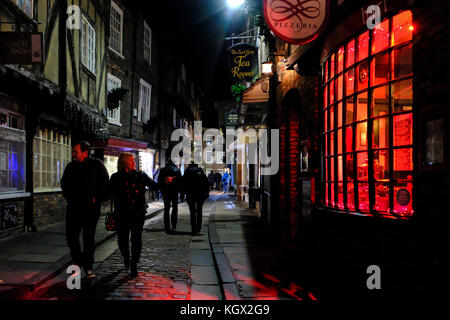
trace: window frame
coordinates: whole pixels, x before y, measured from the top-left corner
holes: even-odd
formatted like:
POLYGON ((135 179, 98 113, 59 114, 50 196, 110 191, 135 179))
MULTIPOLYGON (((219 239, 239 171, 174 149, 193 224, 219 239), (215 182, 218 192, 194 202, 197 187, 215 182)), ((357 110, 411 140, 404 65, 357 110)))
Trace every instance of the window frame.
MULTIPOLYGON (((410 10, 403 10, 395 13, 383 19, 381 23, 388 21, 389 29, 389 44, 387 48, 373 53, 372 48, 373 30, 369 31, 368 44, 368 56, 358 60, 358 39, 368 31, 365 29, 349 38, 331 51, 323 61, 322 66, 322 97, 327 101, 322 101, 320 108, 322 128, 320 137, 322 148, 321 162, 322 174, 323 206, 354 214, 373 215, 379 215, 394 218, 410 218, 414 213, 414 202, 411 191, 414 185, 413 175, 405 180, 394 178, 394 152, 401 149, 414 151, 414 141, 409 145, 394 146, 394 120, 397 116, 410 114, 412 120, 410 132, 413 136, 415 108, 395 112, 393 100, 395 96, 393 91, 394 85, 414 78, 412 63, 409 74, 394 78, 393 58, 396 50, 412 45, 414 38, 394 45, 391 41, 394 36, 393 24, 394 18, 406 11, 410 12, 412 22, 414 18, 410 10), (388 205, 386 211, 377 210, 376 205, 378 199, 376 187, 385 183, 375 178, 375 153, 387 150, 388 168, 389 176, 387 181, 389 188, 388 205), (342 99, 338 99, 337 88, 334 89, 335 100, 330 103, 331 97, 330 84, 336 84, 339 77, 354 69, 354 78, 358 78, 359 66, 367 66, 367 85, 361 89, 356 86, 359 79, 354 80, 354 89, 351 94, 347 94, 347 84, 345 75, 342 87, 342 99), (384 87, 388 87, 388 110, 387 114, 372 115, 372 95, 375 89, 384 87), (395 211, 396 206, 394 190, 401 182, 411 188, 410 193, 411 199, 409 204, 404 207, 411 207, 410 212, 404 213, 395 211), (372 62, 386 53, 388 57, 388 66, 387 80, 372 85, 372 62), (388 119, 389 135, 387 146, 383 147, 374 146, 373 125, 378 119, 388 119), (366 153, 368 158, 367 179, 358 179, 357 162, 358 156, 366 153), (356 150, 356 142, 357 128, 359 124, 366 124, 366 147, 362 150, 356 150), (332 57, 337 55, 340 48, 344 48, 344 68, 338 72, 337 63, 335 58, 335 69, 330 66, 332 57), (367 185, 368 207, 362 209, 359 203, 359 185, 367 185), (364 104, 366 117, 358 120, 358 96, 365 93, 367 100, 364 104), (347 128, 351 128, 352 136, 352 149, 348 152, 346 144, 347 128), (352 121, 347 120, 347 100, 353 100, 352 121), (349 45, 354 45, 353 64, 347 65, 349 45), (352 171, 353 179, 349 180, 347 173, 347 161, 352 158, 352 171), (348 195, 350 186, 353 185, 353 208, 349 207, 348 195), (341 129, 341 136, 340 145, 342 151, 338 153, 338 133, 341 129), (339 103, 342 103, 342 114, 336 115, 339 103), (343 197, 341 206, 339 196, 342 189, 343 197), (334 116, 330 120, 330 112, 334 107, 334 116), (340 125, 338 127, 338 117, 341 117, 340 125), (337 71, 333 74, 329 71, 333 69, 337 71), (342 182, 340 178, 340 170, 342 170, 342 182), (334 150, 327 150, 332 146, 334 150), (333 178, 329 175, 333 171, 333 178)), ((412 163, 412 172, 414 172, 415 165, 413 156, 412 163)), ((411 107, 415 104, 411 97, 411 107)))
POLYGON ((110 14, 110 39, 108 47, 109 49, 118 55, 122 58, 124 58, 123 55, 123 25, 124 17, 123 10, 113 1, 111 1, 110 14), (120 31, 115 28, 114 29, 112 22, 111 24, 111 19, 113 19, 113 10, 120 14, 120 31), (119 49, 115 48, 111 45, 111 40, 113 32, 114 32, 118 33, 119 37, 118 41, 119 49))
POLYGON ((38 129, 34 138, 33 151, 33 189, 35 193, 56 192, 61 192, 60 183, 65 169, 71 160, 71 135, 58 132, 58 130, 54 131, 50 129, 38 129), (50 167, 44 168, 43 154, 44 144, 47 144, 50 153, 44 156, 49 158, 49 163, 50 167), (53 186, 43 186, 43 174, 48 174, 48 179, 54 179, 55 185, 53 186), (58 178, 58 172, 54 161, 60 161, 61 165, 59 176, 59 181, 58 178), (36 168, 36 157, 38 157, 39 168, 36 168), (39 182, 36 182, 36 175, 39 175, 39 182), (56 154, 57 147, 59 147, 59 154, 56 154), (56 141, 54 137, 55 132, 57 136, 56 141), (39 151, 35 149, 39 147, 39 151))
POLYGON ((80 33, 80 38, 81 46, 80 44, 81 56, 81 61, 82 65, 94 75, 96 75, 97 62, 96 51, 96 31, 95 29, 89 20, 85 15, 82 15, 82 20, 80 33), (89 49, 91 43, 94 48, 89 49), (92 34, 92 36, 89 35, 92 34))
POLYGON ((152 31, 150 27, 148 25, 144 19, 144 23, 143 42, 143 58, 146 63, 151 66, 152 64, 152 47, 151 49, 152 41, 152 31), (148 39, 148 42, 145 40, 148 39), (145 34, 147 33, 148 35, 145 34))
MULTIPOLYGON (((120 119, 121 117, 121 101, 119 101, 119 105, 116 109, 110 110, 108 108, 107 113, 108 123, 111 124, 118 126, 122 126, 120 119), (110 117, 110 112, 112 116, 114 117, 110 117), (116 117, 113 116, 116 115, 116 117)), ((112 88, 111 89, 111 90, 115 88, 121 88, 121 86, 122 80, 109 73, 107 75, 107 91, 110 92, 110 81, 113 82, 117 83, 119 85, 112 88)))
POLYGON ((151 117, 151 100, 152 86, 147 82, 143 79, 140 79, 139 99, 138 112, 138 121, 144 123, 146 123, 151 117), (143 94, 145 94, 145 89, 148 89, 148 105, 144 105, 142 104, 146 101, 143 101, 143 94), (146 109, 144 111, 144 108, 148 108, 146 109), (145 88, 144 90, 142 89, 145 88))
POLYGON ((32 0, 16 0, 15 3, 23 12, 31 18, 34 18, 34 1, 32 0), (29 4, 32 6, 28 9, 30 9, 30 12, 27 11, 27 4, 29 4), (21 3, 22 1, 22 5, 21 3))

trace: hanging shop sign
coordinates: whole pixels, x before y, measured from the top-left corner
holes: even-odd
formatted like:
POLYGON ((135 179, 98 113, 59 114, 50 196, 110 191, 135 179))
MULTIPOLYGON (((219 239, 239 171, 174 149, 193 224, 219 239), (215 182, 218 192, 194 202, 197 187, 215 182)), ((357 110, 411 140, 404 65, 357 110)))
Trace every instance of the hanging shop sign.
POLYGON ((239 115, 238 114, 236 110, 236 109, 232 108, 234 109, 230 109, 227 113, 226 111, 226 126, 229 127, 233 127, 237 126, 238 120, 239 115))
POLYGON ((263 0, 264 13, 266 21, 270 29, 274 32, 276 36, 289 43, 294 44, 301 44, 309 42, 317 38, 324 28, 328 20, 330 7, 330 0, 263 0))
POLYGON ((230 71, 230 76, 232 80, 237 81, 252 81, 255 76, 256 76, 258 68, 258 56, 257 52, 258 48, 252 45, 247 44, 243 43, 240 43, 228 48, 228 56, 230 71))
POLYGON ((0 64, 21 64, 25 65, 36 64, 43 64, 43 56, 42 47, 43 49, 42 33, 16 32, 0 32, 0 64))

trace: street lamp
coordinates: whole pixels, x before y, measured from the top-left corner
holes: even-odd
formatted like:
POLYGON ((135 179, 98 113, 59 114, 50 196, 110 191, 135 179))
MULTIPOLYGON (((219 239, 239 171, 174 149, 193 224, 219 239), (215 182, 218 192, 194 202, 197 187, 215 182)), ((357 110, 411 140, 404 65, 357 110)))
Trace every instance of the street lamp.
POLYGON ((246 0, 227 0, 227 3, 229 7, 233 9, 238 7, 242 5, 245 1, 246 0))
POLYGON ((262 63, 262 68, 261 73, 265 75, 272 75, 273 72, 272 71, 273 62, 268 59, 267 61, 262 63))

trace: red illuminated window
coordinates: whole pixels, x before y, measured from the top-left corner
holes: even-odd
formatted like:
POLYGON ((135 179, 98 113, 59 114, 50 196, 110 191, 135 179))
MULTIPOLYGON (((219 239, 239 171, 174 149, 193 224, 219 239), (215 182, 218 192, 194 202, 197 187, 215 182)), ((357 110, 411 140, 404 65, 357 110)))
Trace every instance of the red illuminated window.
POLYGON ((412 189, 413 185, 413 103, 412 43, 413 27, 411 11, 405 11, 382 21, 376 29, 365 32, 347 41, 330 54, 323 65, 324 94, 323 115, 324 126, 323 137, 323 167, 324 205, 332 208, 361 213, 403 218, 410 217, 413 213, 412 189))

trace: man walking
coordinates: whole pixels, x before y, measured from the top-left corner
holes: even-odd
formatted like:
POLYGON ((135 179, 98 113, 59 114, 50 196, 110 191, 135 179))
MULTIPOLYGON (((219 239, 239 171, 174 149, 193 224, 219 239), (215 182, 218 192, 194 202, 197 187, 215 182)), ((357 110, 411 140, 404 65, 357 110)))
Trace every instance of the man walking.
POLYGON ((196 235, 200 232, 202 223, 202 209, 203 203, 209 196, 210 186, 207 178, 202 169, 198 168, 198 164, 190 164, 183 177, 183 189, 186 194, 186 200, 188 204, 190 212, 190 219, 192 231, 192 235, 196 235))
POLYGON ((214 182, 215 182, 213 170, 211 170, 207 177, 208 179, 208 181, 210 185, 210 190, 213 190, 214 186, 214 182))
POLYGON ((176 166, 170 158, 167 162, 165 167, 161 169, 158 178, 158 184, 163 196, 164 206, 164 227, 166 232, 169 232, 170 228, 170 223, 172 224, 172 228, 176 229, 178 209, 178 194, 180 190, 181 176, 181 172, 176 166), (170 216, 170 208, 172 205, 172 212, 170 216))
POLYGON ((84 268, 88 278, 96 277, 93 271, 95 244, 95 233, 100 214, 101 203, 106 197, 109 176, 105 167, 100 160, 89 157, 90 149, 89 143, 85 142, 79 142, 72 146, 72 161, 67 166, 61 180, 61 186, 63 195, 67 201, 66 222, 66 239, 73 259, 75 264, 84 268), (83 232, 83 253, 80 247, 79 238, 81 231, 83 232))
MULTIPOLYGON (((156 184, 158 182, 159 172, 160 174, 160 169, 159 164, 156 164, 153 173, 153 180, 156 184)), ((161 193, 160 190, 156 190, 154 191, 155 197, 155 201, 160 201, 161 197, 161 193)))
POLYGON ((228 189, 231 178, 231 176, 228 171, 228 169, 227 168, 222 178, 223 188, 223 193, 228 193, 228 189))
POLYGON ((216 189, 219 190, 221 189, 221 185, 222 175, 218 172, 216 172, 214 176, 216 184, 216 189))

